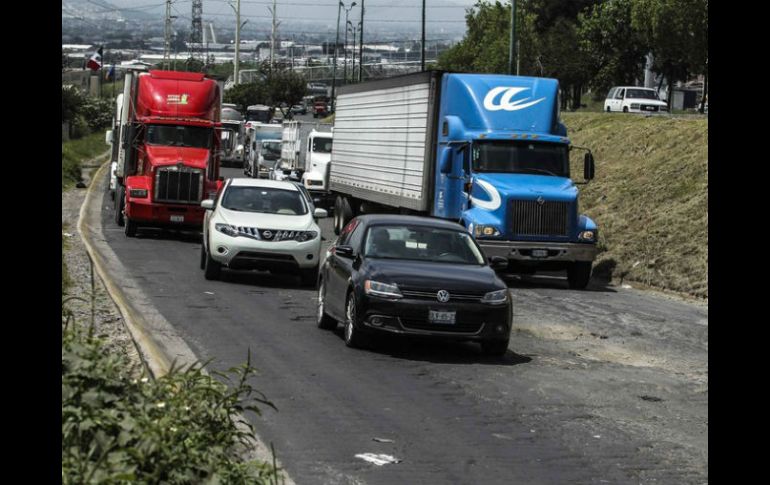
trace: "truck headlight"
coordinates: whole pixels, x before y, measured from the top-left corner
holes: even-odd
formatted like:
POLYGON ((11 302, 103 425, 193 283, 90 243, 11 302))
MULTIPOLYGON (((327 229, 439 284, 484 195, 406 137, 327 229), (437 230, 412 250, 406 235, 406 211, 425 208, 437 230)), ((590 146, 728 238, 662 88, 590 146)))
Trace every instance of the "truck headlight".
POLYGON ((497 305, 506 303, 508 299, 508 289, 499 290, 486 293, 481 300, 482 303, 493 305, 497 305))
POLYGON ((584 241, 594 241, 596 237, 596 233, 593 231, 583 231, 578 234, 578 239, 584 241))
POLYGON ((217 223, 215 225, 215 229, 220 232, 231 237, 238 237, 239 235, 238 231, 234 226, 227 224, 217 223))
POLYGON ((500 234, 499 230, 495 226, 489 225, 477 225, 474 229, 474 235, 477 237, 490 237, 499 236, 500 234))
POLYGON ((387 284, 371 280, 366 280, 364 286, 365 294, 385 298, 389 298, 398 299, 403 297, 397 285, 393 284, 387 284))
POLYGON ((146 198, 148 194, 148 193, 147 189, 130 189, 130 197, 133 198, 146 198))

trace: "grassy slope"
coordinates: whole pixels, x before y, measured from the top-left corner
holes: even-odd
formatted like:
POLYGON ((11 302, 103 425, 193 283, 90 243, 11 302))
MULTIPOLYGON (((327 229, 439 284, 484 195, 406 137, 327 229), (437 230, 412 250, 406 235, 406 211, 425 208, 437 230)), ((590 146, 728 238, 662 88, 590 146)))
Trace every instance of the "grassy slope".
MULTIPOLYGON (((581 211, 594 219, 600 227, 600 245, 604 250, 599 257, 600 270, 614 267, 614 276, 661 288, 704 297, 708 297, 708 165, 708 118, 675 118, 597 113, 562 113, 573 144, 592 148, 597 162, 596 179, 586 186, 581 186, 581 211)), ((573 164, 573 170, 582 176, 582 164, 573 164)))
POLYGON ((104 152, 109 148, 104 141, 104 131, 100 131, 76 140, 72 140, 62 143, 62 189, 75 184, 80 178, 80 163, 96 156, 104 152))

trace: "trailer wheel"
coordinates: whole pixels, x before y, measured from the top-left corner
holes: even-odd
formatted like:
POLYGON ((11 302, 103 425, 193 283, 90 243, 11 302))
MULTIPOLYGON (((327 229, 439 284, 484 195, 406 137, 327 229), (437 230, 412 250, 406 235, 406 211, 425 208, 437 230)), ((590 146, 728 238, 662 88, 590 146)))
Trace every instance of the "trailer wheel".
POLYGON ((344 227, 348 224, 353 217, 353 211, 348 201, 347 197, 337 196, 334 209, 334 226, 335 234, 339 235, 344 227))
POLYGON ((568 284, 570 289, 585 289, 588 285, 590 279, 592 267, 592 262, 577 262, 571 263, 567 271, 568 284))
POLYGON ((116 190, 115 209, 115 221, 118 226, 124 226, 124 217, 123 212, 125 205, 125 187, 119 184, 116 190))

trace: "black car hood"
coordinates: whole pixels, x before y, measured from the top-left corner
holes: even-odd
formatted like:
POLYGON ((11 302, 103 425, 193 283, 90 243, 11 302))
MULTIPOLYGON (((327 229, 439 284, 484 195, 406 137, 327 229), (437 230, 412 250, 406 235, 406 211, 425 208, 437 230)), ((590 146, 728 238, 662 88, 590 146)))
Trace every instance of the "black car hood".
POLYGON ((493 291, 507 287, 489 266, 485 266, 439 263, 404 260, 368 259, 361 269, 368 279, 391 284, 395 283, 401 288, 432 290, 436 291, 443 289, 451 292, 474 291, 493 291))

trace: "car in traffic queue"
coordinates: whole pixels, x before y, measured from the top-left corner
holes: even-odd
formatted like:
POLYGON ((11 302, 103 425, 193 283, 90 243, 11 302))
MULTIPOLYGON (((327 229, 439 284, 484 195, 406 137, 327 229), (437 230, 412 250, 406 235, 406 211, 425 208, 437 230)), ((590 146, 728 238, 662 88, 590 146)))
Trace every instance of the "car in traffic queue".
POLYGON ((661 101, 657 93, 654 89, 640 87, 626 86, 612 87, 605 100, 604 107, 605 111, 612 112, 653 113, 662 112, 668 110, 666 102, 661 101))
POLYGON ((200 267, 204 270, 205 278, 211 280, 220 279, 222 268, 234 270, 268 270, 272 272, 299 274, 303 285, 313 285, 317 282, 321 244, 321 231, 315 220, 328 216, 324 209, 316 209, 306 191, 295 182, 239 178, 227 180, 215 199, 203 200, 201 204, 206 210, 200 260, 200 267))
POLYGON ((327 253, 319 273, 317 324, 322 329, 335 329, 339 321, 343 323, 345 344, 350 347, 366 347, 378 334, 387 333, 479 342, 485 355, 503 356, 508 348, 512 321, 512 304, 507 285, 496 275, 494 269, 508 265, 504 257, 493 257, 488 261, 470 233, 455 222, 431 218, 402 215, 371 214, 357 217, 348 223, 327 253))

